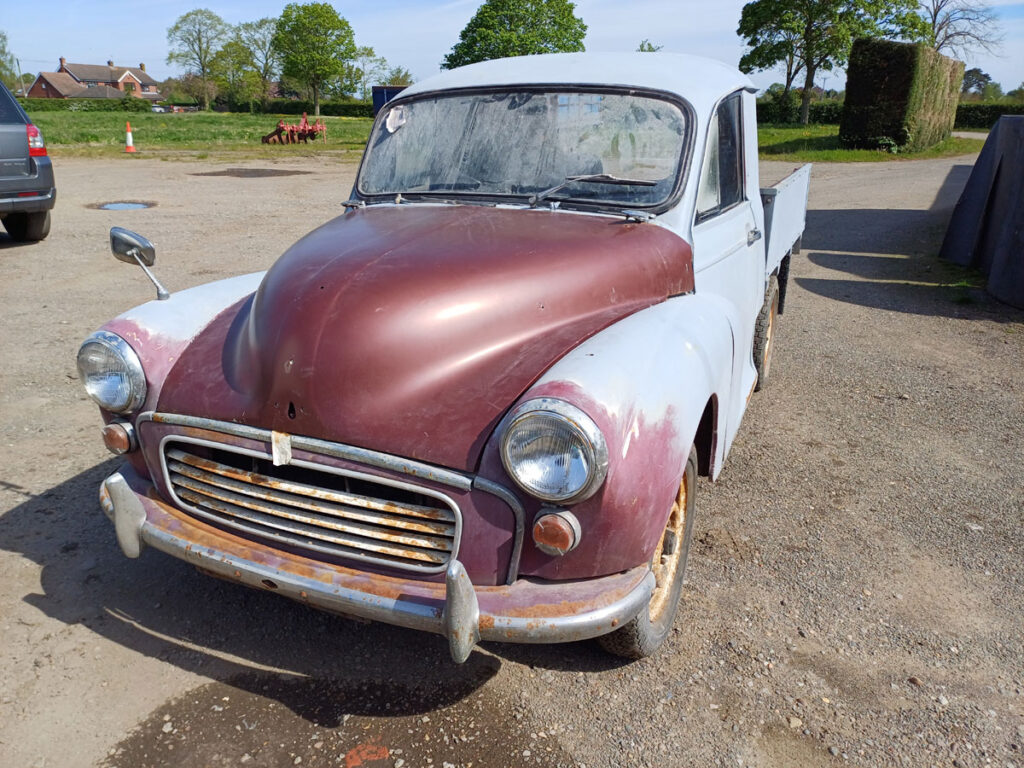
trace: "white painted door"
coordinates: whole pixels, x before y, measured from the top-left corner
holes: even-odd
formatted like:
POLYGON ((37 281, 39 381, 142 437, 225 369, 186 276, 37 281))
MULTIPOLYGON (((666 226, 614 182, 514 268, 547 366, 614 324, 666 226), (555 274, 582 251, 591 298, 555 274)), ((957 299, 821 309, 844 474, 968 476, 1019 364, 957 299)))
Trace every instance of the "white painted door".
POLYGON ((742 92, 737 92, 721 102, 711 122, 701 173, 693 232, 695 287, 697 294, 706 297, 712 296, 721 301, 723 312, 729 317, 733 334, 733 351, 732 382, 723 430, 726 452, 731 444, 756 381, 752 355, 753 335, 757 315, 763 302, 764 282, 764 257, 763 240, 753 205, 748 198, 745 169, 742 92))

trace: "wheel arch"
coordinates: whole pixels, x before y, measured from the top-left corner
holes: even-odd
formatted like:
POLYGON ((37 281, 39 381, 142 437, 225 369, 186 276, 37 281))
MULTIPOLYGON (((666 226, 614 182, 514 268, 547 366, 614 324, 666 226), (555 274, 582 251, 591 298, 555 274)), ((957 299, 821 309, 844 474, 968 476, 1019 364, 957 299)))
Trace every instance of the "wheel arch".
MULTIPOLYGON (((548 578, 587 578, 634 567, 648 561, 664 526, 692 447, 697 449, 699 474, 716 472, 720 462, 719 407, 721 393, 728 393, 731 373, 732 335, 728 319, 716 310, 716 305, 689 294, 633 315, 588 339, 552 367, 519 399, 556 398, 573 404, 593 419, 606 439, 609 458, 607 480, 593 497, 571 507, 585 529, 578 549, 554 560, 524 548, 522 574, 548 578)), ((510 485, 498 458, 499 425, 484 452, 480 473, 510 485)), ((540 503, 523 497, 528 519, 540 503)))

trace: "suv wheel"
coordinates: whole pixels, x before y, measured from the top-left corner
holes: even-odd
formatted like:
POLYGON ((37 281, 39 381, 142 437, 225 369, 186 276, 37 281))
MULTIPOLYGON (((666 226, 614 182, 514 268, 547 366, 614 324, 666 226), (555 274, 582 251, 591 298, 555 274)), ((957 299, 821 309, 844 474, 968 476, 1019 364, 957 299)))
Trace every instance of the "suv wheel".
POLYGON ((11 213, 2 220, 5 228, 12 239, 19 242, 33 242, 45 239, 49 234, 51 222, 50 211, 45 211, 34 213, 11 213))

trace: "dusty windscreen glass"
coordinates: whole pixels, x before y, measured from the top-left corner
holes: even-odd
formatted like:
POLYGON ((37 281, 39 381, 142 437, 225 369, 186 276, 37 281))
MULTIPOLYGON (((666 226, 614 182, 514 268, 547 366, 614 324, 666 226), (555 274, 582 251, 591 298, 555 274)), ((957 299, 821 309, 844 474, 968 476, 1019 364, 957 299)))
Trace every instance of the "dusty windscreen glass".
POLYGON ((574 182, 550 196, 554 199, 621 206, 653 206, 664 202, 674 190, 687 139, 687 121, 680 107, 666 100, 627 93, 549 91, 504 92, 440 94, 393 105, 376 125, 357 184, 361 195, 385 195, 421 193, 499 197, 526 196, 554 187, 572 176, 602 173, 655 184, 639 185, 574 182))

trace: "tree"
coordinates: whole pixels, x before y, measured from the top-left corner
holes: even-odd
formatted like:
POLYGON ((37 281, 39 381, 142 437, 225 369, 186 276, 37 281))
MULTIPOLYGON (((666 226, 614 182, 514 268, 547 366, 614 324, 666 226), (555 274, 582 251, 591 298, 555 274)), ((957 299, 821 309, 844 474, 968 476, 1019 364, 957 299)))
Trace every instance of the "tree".
POLYGON ((236 38, 227 42, 216 54, 211 66, 219 92, 224 96, 231 107, 246 104, 251 112, 254 102, 260 98, 261 81, 254 64, 249 48, 236 38))
POLYGON ((938 51, 961 57, 974 50, 983 50, 991 53, 1000 47, 1003 38, 998 29, 998 17, 988 4, 979 0, 921 0, 920 7, 928 27, 928 41, 938 51))
POLYGON ((262 105, 266 106, 271 86, 277 75, 279 64, 278 55, 273 46, 273 38, 276 28, 276 20, 272 18, 262 18, 257 21, 241 23, 236 29, 236 37, 248 50, 253 63, 253 67, 260 80, 261 88, 259 97, 262 105))
POLYGON ((739 67, 744 73, 773 68, 781 61, 786 64, 786 80, 779 98, 788 103, 789 95, 796 78, 803 69, 803 61, 797 56, 798 44, 801 38, 801 27, 797 15, 790 9, 783 7, 774 16, 766 17, 763 7, 750 3, 742 9, 738 34, 747 41, 748 49, 741 58, 739 67))
POLYGON ((822 70, 829 71, 846 64, 854 40, 860 37, 920 39, 925 35, 923 18, 916 13, 918 0, 774 0, 752 0, 743 7, 738 34, 746 40, 749 49, 745 55, 747 65, 752 69, 765 69, 792 58, 791 71, 799 64, 804 74, 804 84, 801 101, 800 122, 807 125, 816 75, 822 70), (763 27, 777 30, 776 34, 760 35, 756 32, 763 27))
POLYGON ((211 65, 217 52, 228 37, 230 28, 221 17, 207 9, 196 9, 181 16, 167 31, 167 39, 172 51, 167 55, 167 63, 179 64, 185 68, 187 73, 194 75, 200 80, 202 85, 200 99, 204 110, 208 110, 213 93, 213 85, 211 75, 211 65))
POLYGON ((281 57, 283 74, 302 82, 312 90, 315 117, 320 115, 320 97, 325 87, 344 74, 356 51, 352 29, 347 21, 338 15, 329 3, 314 3, 302 4, 290 3, 284 9, 277 23, 272 45, 281 57))
POLYGON ((994 102, 1001 101, 1004 96, 1003 91, 1000 84, 996 82, 990 82, 985 84, 981 91, 981 100, 984 102, 994 102))
POLYGON ((979 68, 972 68, 965 71, 962 87, 962 94, 976 93, 980 94, 987 85, 992 82, 991 76, 984 72, 979 68))
POLYGON ((583 51, 587 25, 575 15, 575 4, 569 0, 485 0, 460 34, 460 39, 441 63, 444 70, 477 62, 505 57, 547 53, 583 51))
POLYGON ((411 73, 406 69, 400 66, 395 66, 388 71, 383 79, 383 85, 398 86, 404 86, 411 85, 414 81, 411 73))
POLYGON ((17 87, 16 85, 18 78, 15 68, 15 57, 9 52, 7 36, 4 31, 0 31, 0 80, 13 90, 17 87))
POLYGON ((1024 81, 1022 84, 1016 88, 1008 92, 1006 95, 1008 100, 1018 103, 1024 103, 1024 81))
POLYGON ((638 46, 636 50, 638 52, 657 52, 663 49, 663 45, 655 45, 647 39, 643 39, 638 46))
POLYGON ((364 46, 357 48, 354 58, 353 77, 354 91, 358 98, 364 101, 369 101, 372 97, 372 88, 374 81, 378 80, 388 72, 388 65, 385 58, 377 56, 373 48, 364 46))

